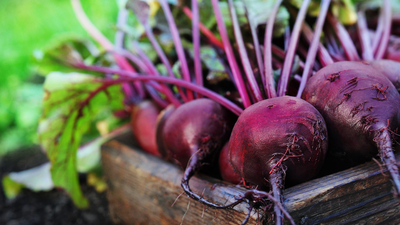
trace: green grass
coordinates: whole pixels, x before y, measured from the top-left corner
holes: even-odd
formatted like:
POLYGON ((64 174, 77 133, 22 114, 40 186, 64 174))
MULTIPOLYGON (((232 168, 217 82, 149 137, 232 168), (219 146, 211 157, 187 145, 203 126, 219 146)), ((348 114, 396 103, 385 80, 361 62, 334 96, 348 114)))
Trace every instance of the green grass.
MULTIPOLYGON (((42 95, 42 90, 40 82, 33 83, 30 81, 35 74, 35 66, 33 58, 34 51, 44 48, 57 37, 71 34, 89 37, 76 19, 69 0, 22 0, 18 1, 12 0, 0 0, 0 29, 2 33, 0 41, 0 156, 19 147, 33 145, 36 141, 36 135, 37 121, 40 115, 40 107, 42 95)), ((89 17, 98 28, 112 41, 115 31, 115 24, 118 8, 115 0, 81 0, 83 6, 89 17)))

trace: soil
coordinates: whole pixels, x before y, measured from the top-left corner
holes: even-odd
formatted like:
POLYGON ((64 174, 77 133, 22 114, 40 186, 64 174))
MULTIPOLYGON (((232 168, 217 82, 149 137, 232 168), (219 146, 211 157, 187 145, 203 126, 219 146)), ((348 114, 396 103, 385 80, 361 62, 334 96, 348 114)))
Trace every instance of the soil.
MULTIPOLYGON (((66 193, 60 190, 54 190, 47 192, 33 192, 26 189, 14 199, 10 200, 5 197, 1 185, 0 190, 0 224, 5 225, 50 225, 54 224, 61 225, 109 225, 113 224, 109 216, 107 200, 105 192, 101 193, 96 192, 93 188, 87 185, 85 175, 80 175, 81 186, 85 196, 87 197, 91 205, 89 209, 81 210, 76 207, 66 193)), ((13 171, 21 171, 41 164, 47 161, 46 157, 37 146, 33 148, 22 149, 6 155, 0 158, 0 179, 6 174, 13 171)))

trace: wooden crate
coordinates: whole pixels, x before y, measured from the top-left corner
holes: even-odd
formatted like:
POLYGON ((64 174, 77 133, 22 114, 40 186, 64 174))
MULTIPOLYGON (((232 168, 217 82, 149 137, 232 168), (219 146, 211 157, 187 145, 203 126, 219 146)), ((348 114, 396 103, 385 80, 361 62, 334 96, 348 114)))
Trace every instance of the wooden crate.
MULTIPOLYGON (((131 133, 130 132, 106 143, 102 147, 102 160, 106 179, 109 187, 107 192, 110 213, 113 221, 117 224, 187 224, 191 225, 202 224, 240 224, 248 213, 247 205, 243 203, 230 210, 218 210, 206 208, 201 204, 184 196, 180 184, 183 171, 178 167, 143 152, 135 146, 131 133)), ((371 162, 337 173, 307 182, 284 190, 284 205, 298 224, 400 224, 400 201, 393 196, 392 190, 393 186, 386 171, 382 171, 376 162, 371 162)), ((192 188, 196 193, 203 194, 204 198, 222 204, 233 201, 234 197, 244 193, 245 189, 208 177, 199 175, 193 178, 190 183, 192 188)), ((248 224, 267 224, 269 216, 253 212, 248 224)))

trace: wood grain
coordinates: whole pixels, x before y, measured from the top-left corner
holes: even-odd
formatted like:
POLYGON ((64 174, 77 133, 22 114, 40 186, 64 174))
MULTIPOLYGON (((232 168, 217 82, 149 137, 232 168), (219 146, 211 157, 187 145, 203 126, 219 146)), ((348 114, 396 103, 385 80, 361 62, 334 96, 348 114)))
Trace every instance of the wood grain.
MULTIPOLYGON (((201 204, 190 199, 183 194, 180 185, 181 178, 183 173, 181 169, 174 165, 167 163, 160 159, 144 153, 139 150, 126 145, 114 139, 102 146, 102 160, 108 187, 107 195, 109 200, 109 206, 113 221, 118 224, 233 224, 240 224, 244 219, 248 211, 246 204, 242 204, 233 208, 236 210, 218 210, 206 208, 201 204)), ((223 204, 234 201, 234 197, 244 193, 245 189, 233 186, 209 177, 204 176, 193 178, 190 183, 193 191, 200 194, 204 192, 203 197, 216 203, 223 204), (214 183, 219 183, 219 185, 213 187, 214 183)), ((257 214, 253 213, 252 217, 249 224, 256 224, 257 218, 257 214)))
MULTIPOLYGON (((180 185, 182 170, 176 166, 149 155, 136 148, 131 133, 127 133, 114 140, 108 142, 102 146, 102 159, 106 178, 109 188, 107 192, 110 210, 113 220, 117 224, 187 224, 191 225, 202 224, 240 224, 246 216, 248 209, 245 203, 241 204, 230 210, 217 210, 206 208, 201 204, 190 199, 183 194, 180 185)), ((400 224, 400 201, 394 197, 392 190, 393 186, 385 170, 383 175, 377 163, 371 162, 362 165, 289 188, 284 191, 284 205, 298 224, 400 224)), ((191 180, 191 187, 197 193, 203 193, 204 198, 222 204, 233 201, 235 196, 243 194, 245 189, 231 185, 219 180, 204 176, 197 176, 191 180)), ((267 224, 270 216, 253 212, 249 224, 267 224)))

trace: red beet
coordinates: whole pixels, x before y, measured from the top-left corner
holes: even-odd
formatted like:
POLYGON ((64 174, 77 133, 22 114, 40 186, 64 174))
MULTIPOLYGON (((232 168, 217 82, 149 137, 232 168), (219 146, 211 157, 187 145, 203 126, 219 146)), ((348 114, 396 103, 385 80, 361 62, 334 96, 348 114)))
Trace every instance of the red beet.
POLYGON ((177 108, 166 120, 162 130, 162 143, 169 155, 170 155, 177 160, 182 168, 186 168, 190 158, 198 151, 204 152, 211 151, 220 151, 223 145, 229 138, 230 132, 233 126, 235 116, 229 111, 217 103, 209 99, 197 99, 184 104, 177 108))
MULTIPOLYGON (((240 116, 233 129, 230 140, 229 151, 229 157, 233 167, 242 177, 252 183, 257 185, 262 189, 271 189, 276 199, 282 201, 281 190, 284 186, 284 182, 288 185, 292 185, 306 181, 316 176, 322 165, 328 147, 326 126, 323 118, 320 114, 313 106, 301 99, 287 96, 264 100, 246 108, 240 116)), ((276 223, 280 225, 282 214, 275 206, 276 223)))
POLYGON ((157 118, 161 110, 156 104, 151 101, 144 100, 134 106, 132 110, 131 117, 131 125, 133 133, 139 145, 144 151, 156 156, 161 156, 158 150, 156 139, 156 132, 157 118))
POLYGON ((339 62, 327 66, 318 71, 315 75, 310 78, 303 93, 302 97, 313 105, 321 112, 327 124, 330 142, 329 141, 331 155, 335 156, 343 162, 346 162, 350 166, 364 162, 379 154, 380 158, 390 172, 395 185, 396 193, 399 193, 400 187, 399 174, 392 148, 392 144, 398 135, 396 133, 399 126, 400 114, 400 95, 390 80, 379 71, 375 69, 367 63, 359 62, 339 62))
POLYGON ((222 179, 231 183, 235 184, 239 184, 242 180, 241 176, 233 169, 232 165, 229 161, 229 150, 228 145, 229 147, 229 142, 225 144, 220 153, 218 162, 221 175, 222 179))
POLYGON ((161 154, 162 158, 169 161, 173 161, 172 157, 170 156, 168 151, 165 149, 163 140, 164 140, 163 134, 163 130, 166 122, 174 110, 176 109, 174 105, 169 105, 169 106, 162 110, 159 114, 157 118, 156 135, 156 141, 159 153, 161 154))
POLYGON ((383 59, 381 60, 376 60, 368 62, 368 63, 376 69, 383 73, 393 84, 397 89, 399 92, 400 88, 400 62, 395 61, 391 60, 383 59))
POLYGON ((186 169, 182 181, 182 187, 189 196, 196 200, 215 208, 220 206, 208 202, 190 190, 189 183, 189 179, 206 163, 211 163, 215 157, 217 157, 222 147, 228 140, 234 123, 237 117, 234 114, 214 101, 206 98, 201 98, 189 102, 182 105, 175 110, 171 114, 166 120, 164 125, 162 131, 158 131, 162 140, 158 141, 165 149, 168 155, 175 159, 178 164, 186 169))

